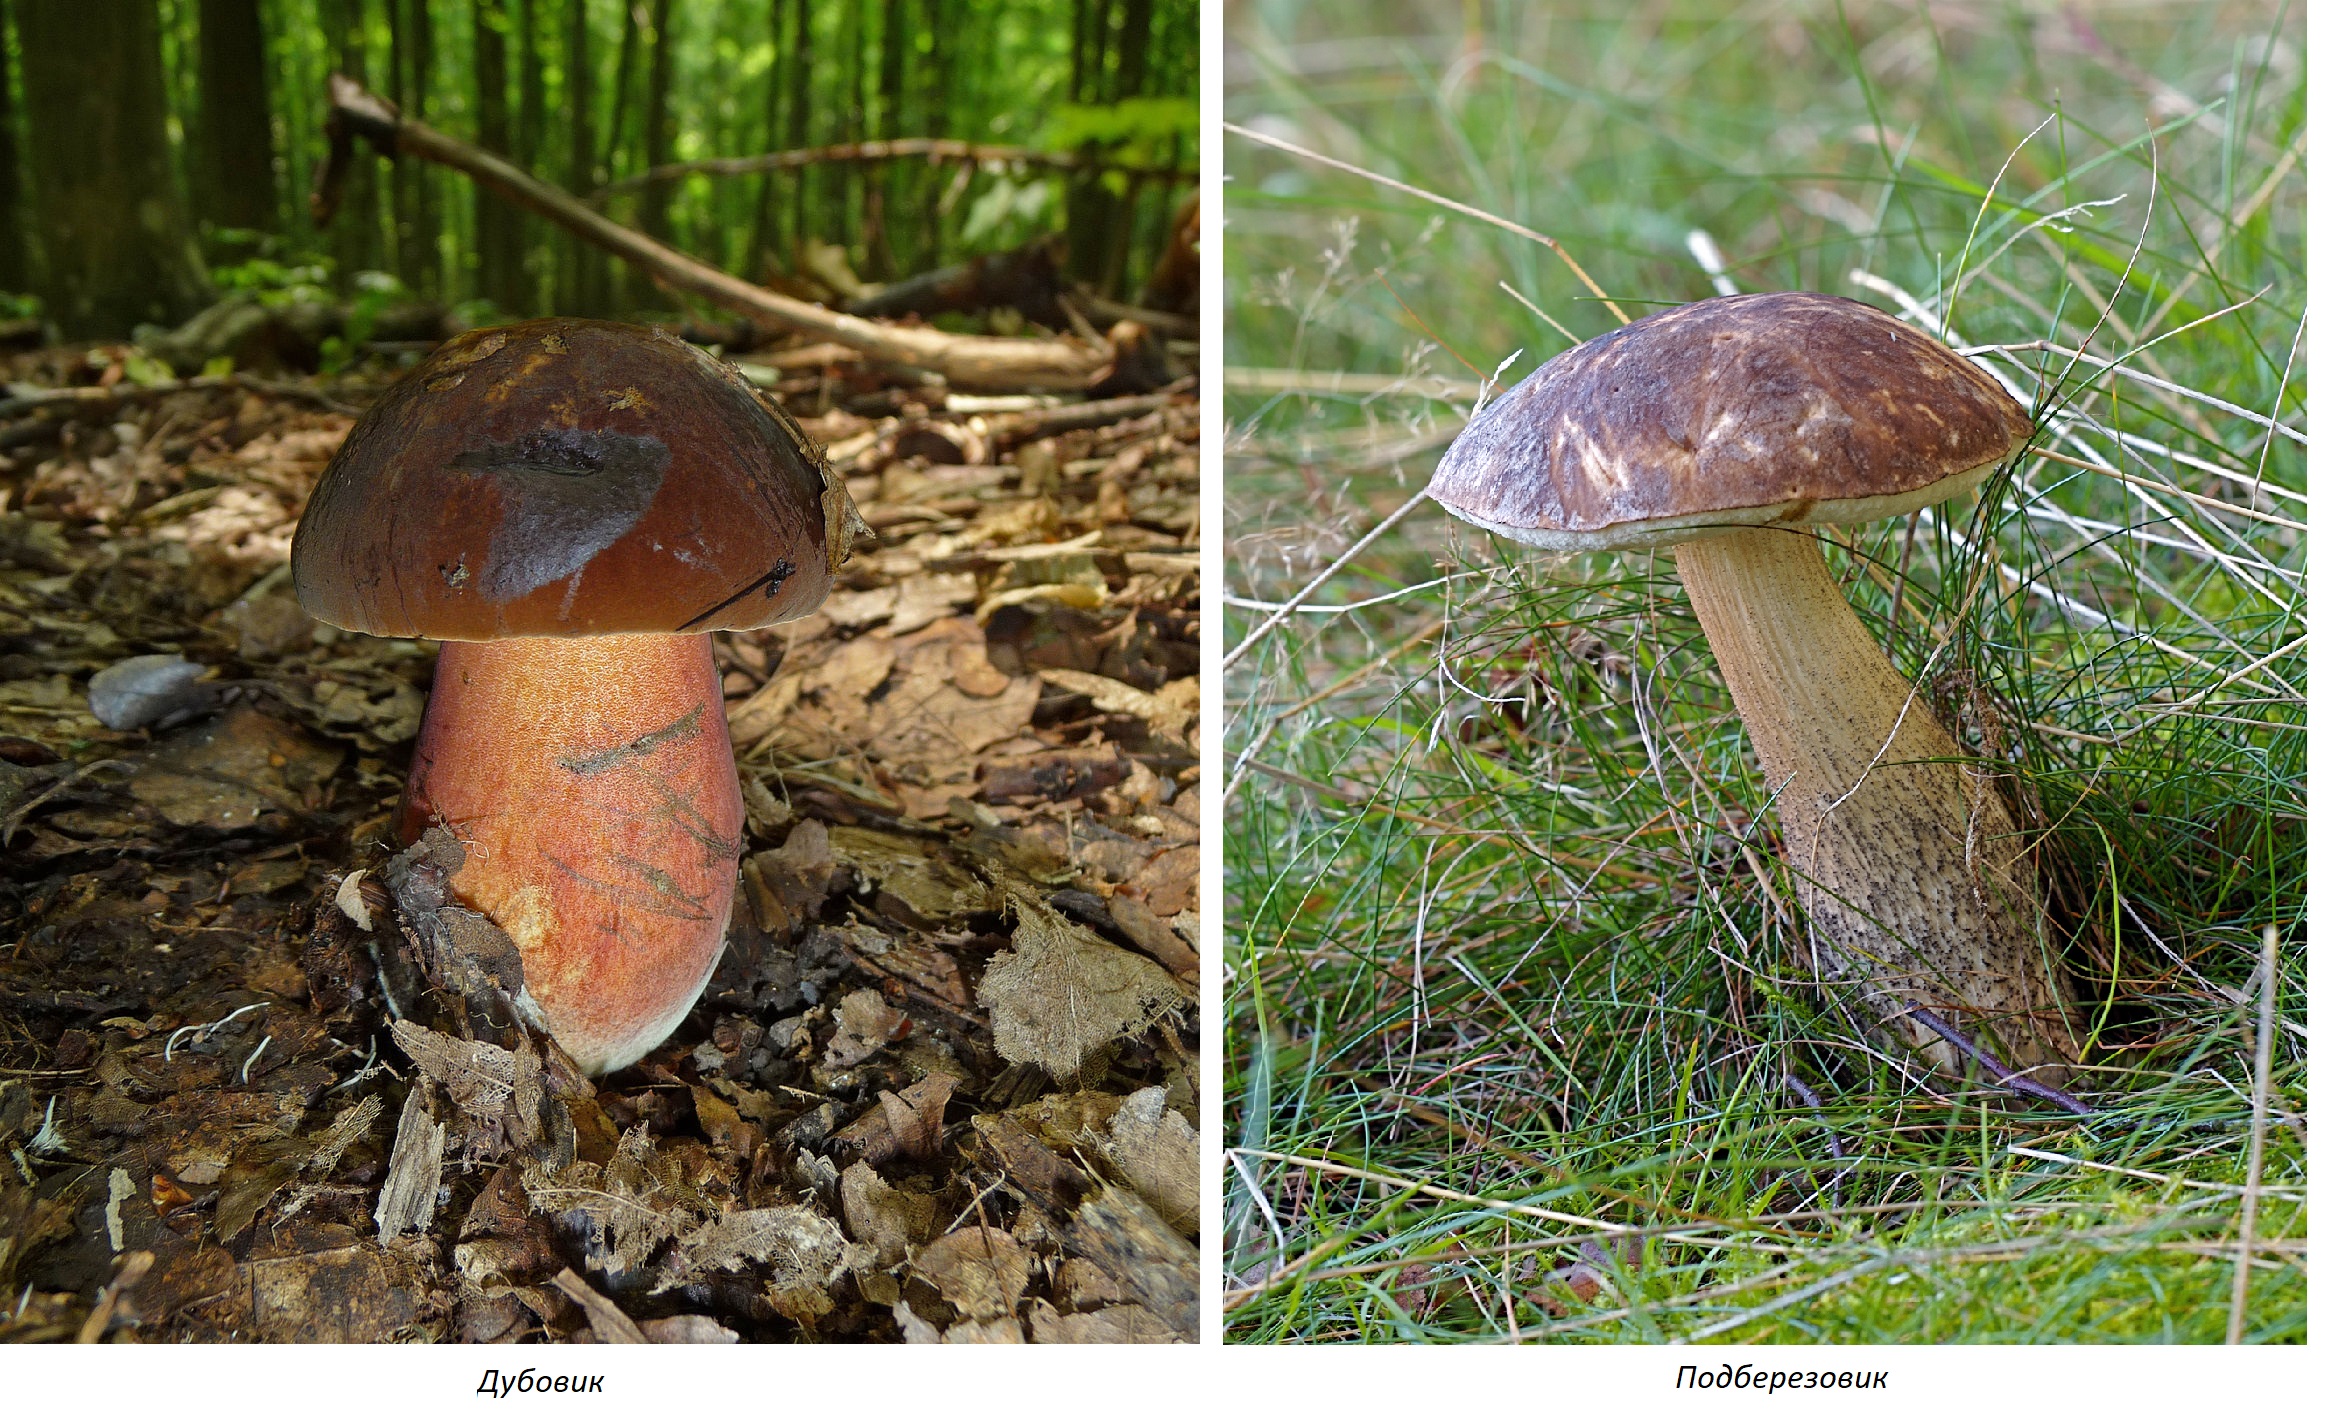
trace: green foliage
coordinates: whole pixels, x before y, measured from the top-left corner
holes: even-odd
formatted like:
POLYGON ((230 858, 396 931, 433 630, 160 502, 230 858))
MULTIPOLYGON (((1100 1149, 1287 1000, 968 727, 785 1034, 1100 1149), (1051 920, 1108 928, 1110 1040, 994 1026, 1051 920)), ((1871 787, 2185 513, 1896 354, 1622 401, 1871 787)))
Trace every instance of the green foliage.
MULTIPOLYGON (((793 30, 793 5, 671 5, 667 36, 633 18, 654 8, 584 0, 582 66, 570 66, 567 0, 477 5, 471 0, 283 0, 263 6, 280 204, 279 232, 208 227, 204 241, 223 266, 252 269, 261 257, 301 267, 321 253, 339 285, 360 269, 392 270, 417 294, 452 305, 485 298, 504 314, 626 314, 629 298, 653 299, 548 225, 525 218, 516 260, 501 264, 488 253, 476 191, 465 179, 426 164, 361 158, 332 229, 314 229, 298 182, 321 159, 325 76, 345 68, 410 114, 463 139, 477 139, 486 120, 475 41, 479 14, 505 51, 507 154, 523 168, 582 193, 646 169, 654 48, 667 45, 666 162, 924 135, 1047 148, 1054 132, 1127 162, 1185 162, 1195 149, 1196 7, 1192 0, 1159 0, 1143 33, 1118 6, 1103 25, 1077 25, 1078 10, 1039 0, 891 5, 885 0, 809 0, 805 33, 793 30), (588 173, 570 170, 579 125, 588 173), (539 120, 526 124, 527 86, 535 86, 539 120), (428 17, 425 54, 413 21, 428 17)), ((669 237, 680 249, 751 279, 790 266, 804 241, 839 243, 865 275, 882 280, 1027 240, 1064 219, 1058 178, 958 176, 951 166, 835 163, 769 177, 689 178, 654 196, 631 189, 607 201, 616 220, 643 226, 651 201, 666 204, 669 237)), ((197 74, 199 6, 163 7, 163 56, 173 144, 188 191, 199 190, 206 138, 197 74)), ((1176 192, 1108 177, 1094 187, 1111 193, 1131 239, 1099 246, 1130 269, 1077 275, 1129 287, 1164 241, 1176 192)))
POLYGON ((1199 109, 1193 98, 1132 98, 1108 105, 1063 104, 1053 109, 1042 138, 1045 146, 1068 152, 1092 144, 1113 158, 1137 165, 1160 165, 1184 156, 1196 143, 1199 109))
POLYGON ((352 278, 355 289, 341 333, 325 337, 321 347, 321 370, 327 374, 337 374, 354 366, 361 358, 364 343, 370 340, 381 314, 394 304, 412 299, 412 293, 393 274, 377 271, 360 271, 352 278))
POLYGON ((294 266, 268 258, 256 257, 233 265, 215 265, 210 268, 211 283, 223 294, 250 294, 271 307, 300 303, 323 303, 332 300, 331 264, 328 258, 317 258, 294 266))
POLYGON ((1005 175, 996 177, 970 206, 961 233, 965 247, 1005 250, 1057 225, 1055 215, 1062 202, 1063 182, 1052 176, 1034 176, 1022 182, 1005 175))

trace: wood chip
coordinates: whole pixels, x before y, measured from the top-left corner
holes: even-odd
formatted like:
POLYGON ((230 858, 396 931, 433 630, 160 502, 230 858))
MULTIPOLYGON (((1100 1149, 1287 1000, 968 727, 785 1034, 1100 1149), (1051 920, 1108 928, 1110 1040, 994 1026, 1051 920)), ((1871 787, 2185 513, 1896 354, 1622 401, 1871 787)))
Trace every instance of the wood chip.
POLYGON ((415 1083, 405 1102, 390 1155, 387 1172, 374 1213, 379 1239, 384 1243, 406 1232, 425 1232, 434 1216, 441 1177, 446 1130, 433 1116, 429 1099, 431 1092, 426 1083, 415 1083))

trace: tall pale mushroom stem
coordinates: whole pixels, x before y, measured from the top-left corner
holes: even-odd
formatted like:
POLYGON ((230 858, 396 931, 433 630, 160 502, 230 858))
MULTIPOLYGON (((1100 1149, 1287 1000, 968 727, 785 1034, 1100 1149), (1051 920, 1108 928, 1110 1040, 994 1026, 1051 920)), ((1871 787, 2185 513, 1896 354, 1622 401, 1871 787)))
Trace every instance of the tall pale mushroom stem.
POLYGON ((1926 1061, 1959 1078, 1976 1074, 1964 1052, 1910 1014, 1921 1008, 1950 1022, 2027 1080, 2057 1087, 2077 1054, 2079 1023, 2049 964, 2032 846, 2018 830, 1995 781, 1981 773, 1873 640, 1832 579, 1812 533, 1749 528, 1675 546, 1677 568, 1772 788, 1798 892, 1809 913, 1815 972, 1850 1008, 1914 1047, 1926 1061))

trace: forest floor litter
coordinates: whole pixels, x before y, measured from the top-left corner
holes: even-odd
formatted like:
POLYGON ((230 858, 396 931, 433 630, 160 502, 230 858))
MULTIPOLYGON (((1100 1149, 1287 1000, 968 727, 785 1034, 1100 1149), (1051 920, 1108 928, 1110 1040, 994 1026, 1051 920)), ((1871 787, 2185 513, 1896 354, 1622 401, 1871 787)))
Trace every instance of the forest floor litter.
POLYGON ((736 356, 825 445, 872 530, 819 614, 716 642, 750 825, 729 946, 698 1009, 645 1061, 594 1083, 522 1029, 479 1030, 413 967, 450 839, 436 834, 400 853, 392 829, 435 647, 337 632, 299 611, 284 566, 303 499, 353 420, 393 375, 139 382, 133 347, 56 348, 11 354, 0 447, 0 1183, 0 1341, 1193 1341, 1197 1333, 1197 401, 1185 383, 1113 400, 958 394, 884 374, 841 347, 801 345, 736 356))

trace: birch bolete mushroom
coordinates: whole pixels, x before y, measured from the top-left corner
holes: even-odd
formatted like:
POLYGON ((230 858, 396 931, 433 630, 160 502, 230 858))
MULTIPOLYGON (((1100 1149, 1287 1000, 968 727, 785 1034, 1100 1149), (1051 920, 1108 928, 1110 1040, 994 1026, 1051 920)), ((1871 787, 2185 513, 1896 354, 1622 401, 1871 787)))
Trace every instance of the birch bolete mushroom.
POLYGON ((523 983, 511 985, 514 1004, 594 1075, 630 1064, 662 1042, 698 999, 725 941, 742 840, 743 809, 709 633, 797 619, 822 604, 846 550, 855 510, 813 443, 730 369, 685 343, 641 327, 552 319, 467 333, 443 345, 363 415, 323 474, 295 534, 291 562, 298 599, 313 617, 355 631, 444 642, 406 793, 401 832, 408 842, 442 823, 467 852, 449 887, 463 905, 492 919, 520 950, 523 983))
POLYGON ((2056 1086, 2077 1054, 2078 1020, 2050 965, 2032 844, 2018 831, 1996 779, 1977 765, 1890 662, 1830 577, 1813 525, 1853 524, 1908 512, 1974 489, 2032 437, 2031 420, 1990 377, 1940 343, 1863 304, 1809 292, 1712 299, 1652 315, 1562 353, 1484 411, 1457 437, 1428 489, 1455 516, 1525 544, 1568 552, 1672 545, 1682 581, 1774 793, 1791 870, 1809 917, 1812 969, 1845 1004, 1954 1076, 1973 1075, 1964 1040, 1983 1041, 2020 1081, 2056 1086))

